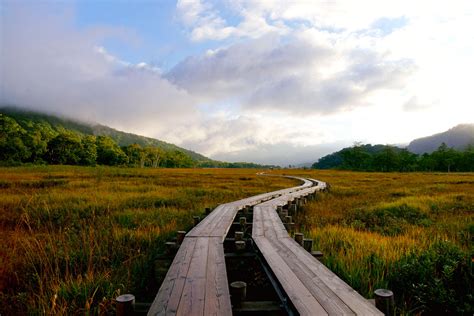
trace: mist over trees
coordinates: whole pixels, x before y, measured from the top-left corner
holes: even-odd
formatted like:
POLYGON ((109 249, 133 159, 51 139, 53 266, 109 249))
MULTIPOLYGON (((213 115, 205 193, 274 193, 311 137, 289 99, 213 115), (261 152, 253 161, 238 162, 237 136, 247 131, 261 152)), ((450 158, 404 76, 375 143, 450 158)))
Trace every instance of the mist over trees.
POLYGON ((443 142, 438 148, 430 154, 417 155, 407 150, 393 146, 383 145, 356 144, 352 147, 342 149, 342 150, 323 157, 317 162, 312 165, 312 168, 319 169, 336 169, 362 171, 372 171, 389 172, 394 171, 403 172, 418 171, 459 172, 470 172, 474 171, 474 146, 470 145, 463 150, 457 150, 449 147, 443 142))
POLYGON ((12 116, 0 112, 0 165, 16 165, 24 163, 41 164, 58 164, 92 166, 99 165, 160 168, 185 168, 196 167, 219 168, 266 168, 275 166, 263 166, 258 164, 242 162, 231 163, 212 160, 201 155, 178 147, 174 145, 128 133, 119 132, 101 125, 99 129, 109 135, 93 135, 90 127, 77 123, 66 121, 53 117, 39 114, 23 113, 16 113, 12 116), (127 143, 138 141, 127 145, 120 146, 114 137, 127 143), (164 148, 157 147, 156 144, 163 145, 164 148))

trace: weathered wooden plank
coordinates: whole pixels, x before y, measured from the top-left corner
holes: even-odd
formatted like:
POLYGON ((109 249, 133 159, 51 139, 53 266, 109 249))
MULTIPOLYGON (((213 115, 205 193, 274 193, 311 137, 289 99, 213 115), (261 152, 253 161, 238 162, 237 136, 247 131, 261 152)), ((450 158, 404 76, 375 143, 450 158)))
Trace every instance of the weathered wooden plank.
MULTIPOLYGON (((317 260, 309 253, 301 247, 290 247, 292 255, 296 257, 310 269, 318 277, 314 279, 314 282, 322 281, 330 289, 352 310, 358 315, 381 315, 383 314, 379 311, 364 298, 324 265, 317 260)), ((283 243, 291 243, 291 239, 289 240, 282 240, 283 243)))
POLYGON ((177 315, 204 315, 204 303, 206 292, 206 278, 209 246, 210 238, 208 237, 200 237, 195 239, 197 239, 185 283, 181 296, 180 302, 177 311, 177 315))
POLYGON ((272 241, 271 242, 279 254, 292 270, 295 274, 312 294, 315 299, 319 302, 328 313, 330 315, 355 315, 355 313, 310 269, 300 261, 288 247, 301 247, 289 237, 284 240, 280 240, 272 241))
POLYGON ((286 293, 301 315, 328 315, 324 308, 314 298, 309 290, 302 283, 295 274, 275 250, 271 243, 264 237, 259 237, 254 240, 275 275, 279 281, 286 293))
POLYGON ((196 241, 195 239, 187 239, 185 238, 173 261, 173 262, 157 295, 149 310, 148 315, 163 315, 176 313, 179 302, 184 285, 196 241))
POLYGON ((208 263, 206 281, 206 290, 204 310, 204 315, 214 315, 218 316, 223 315, 231 315, 232 313, 227 277, 225 265, 223 246, 219 238, 212 238, 209 244, 208 263))

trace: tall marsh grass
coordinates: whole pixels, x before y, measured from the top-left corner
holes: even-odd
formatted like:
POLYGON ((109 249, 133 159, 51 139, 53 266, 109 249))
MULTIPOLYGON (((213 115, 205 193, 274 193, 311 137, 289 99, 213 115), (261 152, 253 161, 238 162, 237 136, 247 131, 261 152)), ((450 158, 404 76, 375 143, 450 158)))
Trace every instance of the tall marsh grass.
POLYGON ((133 292, 139 301, 151 301, 155 295, 166 270, 156 264, 156 259, 164 250, 164 243, 178 231, 191 229, 193 215, 203 216, 205 207, 214 207, 223 203, 265 192, 295 185, 294 180, 256 176, 256 170, 188 169, 135 169, 102 167, 34 166, 14 168, 0 168, 0 238, 0 302, 0 315, 33 314, 71 315, 78 314, 101 314, 113 311, 113 298, 124 292, 133 292))
POLYGON ((455 174, 387 173, 372 173, 333 171, 296 171, 292 173, 328 181, 331 185, 331 192, 318 195, 316 200, 305 205, 306 214, 302 225, 304 233, 315 239, 315 248, 324 252, 323 262, 360 293, 369 298, 373 296, 373 291, 378 288, 388 288, 394 290, 397 301, 397 314, 425 314, 429 315, 462 314, 471 315, 474 311, 474 272, 473 268, 474 248, 474 173, 455 174))

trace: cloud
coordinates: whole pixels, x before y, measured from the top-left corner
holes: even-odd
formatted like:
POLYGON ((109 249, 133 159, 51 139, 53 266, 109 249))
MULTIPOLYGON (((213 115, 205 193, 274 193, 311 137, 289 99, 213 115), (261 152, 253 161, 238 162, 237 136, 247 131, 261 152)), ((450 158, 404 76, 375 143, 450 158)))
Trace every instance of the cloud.
POLYGON ((111 37, 130 45, 145 40, 132 29, 102 26, 79 27, 73 11, 66 4, 55 2, 38 5, 16 2, 2 4, 0 101, 110 125, 116 128, 163 139, 220 159, 256 161, 283 164, 310 161, 332 150, 335 144, 351 144, 354 140, 399 142, 418 137, 420 121, 429 121, 436 130, 471 114, 469 78, 474 70, 472 59, 474 51, 471 39, 474 19, 472 1, 458 0, 454 6, 443 2, 422 0, 416 2, 404 0, 389 3, 371 0, 351 1, 284 1, 236 0, 230 1, 180 0, 176 8, 181 33, 188 37, 189 56, 167 71, 152 66, 147 59, 134 64, 108 53, 106 44, 111 37), (449 105, 451 110, 448 119, 445 107, 449 105), (399 122, 405 122, 403 132, 399 128, 399 122))
POLYGON ((78 29, 73 25, 74 17, 70 11, 63 11, 53 14, 30 7, 6 4, 2 20, 2 40, 0 102, 28 107, 38 110, 62 114, 79 119, 99 122, 132 131, 144 133, 158 133, 197 115, 195 99, 190 97, 188 93, 172 84, 161 76, 159 70, 149 67, 142 63, 135 65, 122 61, 108 53, 101 45, 102 40, 111 36, 122 38, 129 36, 128 31, 123 29, 101 28, 78 29))
POLYGON ((414 66, 410 60, 404 59, 392 60, 373 50, 366 48, 345 47, 326 38, 319 31, 310 30, 294 35, 290 38, 272 35, 246 41, 199 56, 190 57, 179 64, 166 74, 166 78, 194 95, 198 95, 211 102, 225 102, 237 100, 243 109, 252 110, 280 111, 295 115, 308 114, 334 113, 341 110, 353 108, 367 103, 365 98, 373 93, 383 89, 398 89, 403 85, 404 79, 412 74, 414 66), (305 33, 311 33, 312 37, 305 33))

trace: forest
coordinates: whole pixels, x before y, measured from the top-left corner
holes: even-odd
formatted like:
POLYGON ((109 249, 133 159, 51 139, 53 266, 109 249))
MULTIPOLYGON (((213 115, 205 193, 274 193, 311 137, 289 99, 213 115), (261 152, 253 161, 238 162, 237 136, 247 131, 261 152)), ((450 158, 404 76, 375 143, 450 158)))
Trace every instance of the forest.
POLYGON ((117 137, 132 136, 131 140, 136 142, 121 146, 113 137, 118 135, 95 135, 81 125, 79 129, 75 125, 65 124, 63 120, 57 124, 49 117, 43 116, 39 119, 31 119, 31 115, 18 117, 7 115, 0 112, 0 164, 7 166, 26 164, 79 165, 85 166, 106 165, 111 166, 181 168, 201 167, 216 168, 253 168, 270 167, 251 163, 239 162, 232 163, 213 160, 170 144, 159 147, 155 143, 162 143, 156 140, 148 144, 143 142, 146 138, 131 134, 121 133, 117 137))
POLYGON ((315 169, 334 169, 358 171, 403 172, 421 171, 428 172, 469 172, 474 171, 474 146, 469 146, 462 151, 450 148, 443 142, 437 149, 431 153, 426 153, 419 155, 398 147, 385 145, 357 144, 353 146, 323 157, 311 166, 315 169))

